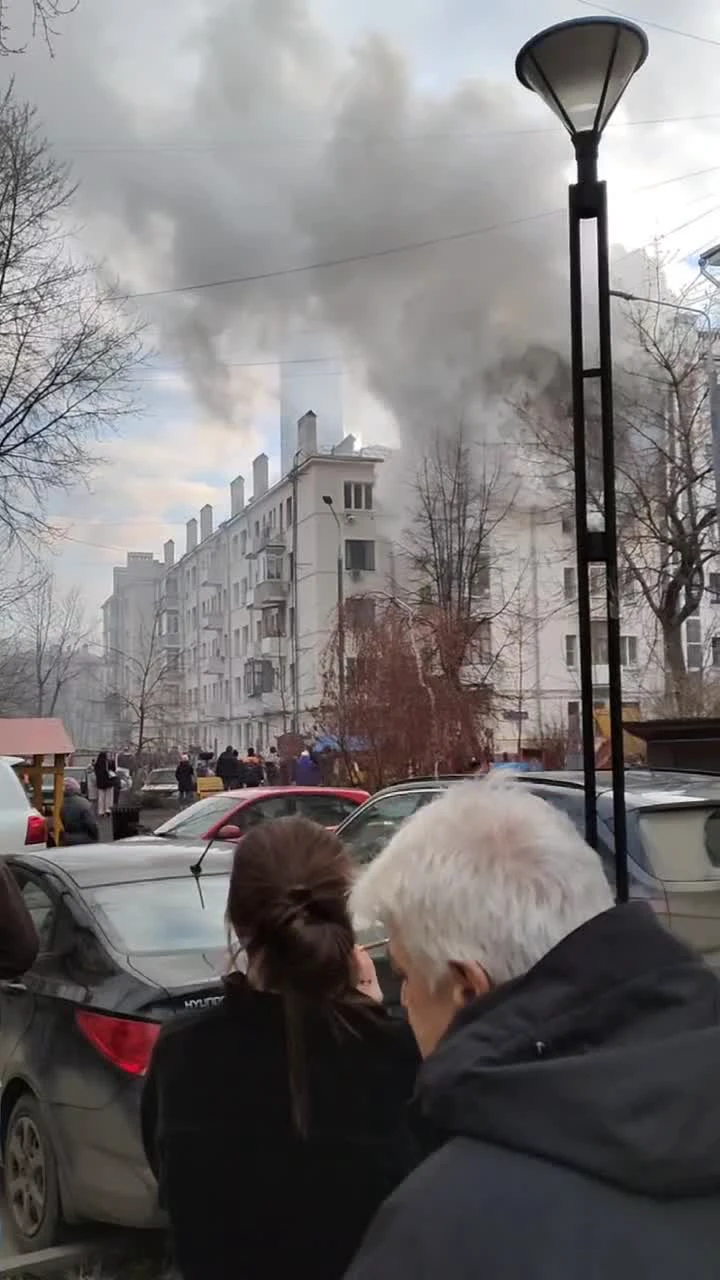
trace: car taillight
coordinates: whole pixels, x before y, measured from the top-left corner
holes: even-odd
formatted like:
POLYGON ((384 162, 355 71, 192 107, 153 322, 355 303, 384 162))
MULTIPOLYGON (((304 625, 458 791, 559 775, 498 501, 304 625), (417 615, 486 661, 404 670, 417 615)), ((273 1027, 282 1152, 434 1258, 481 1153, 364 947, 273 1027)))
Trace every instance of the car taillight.
POLYGON ((115 1017, 79 1009, 76 1013, 76 1022, 85 1037, 104 1058, 122 1071, 134 1076, 142 1076, 146 1074, 154 1046, 160 1031, 160 1024, 115 1017))
POLYGON ((42 844, 46 844, 47 840, 47 826, 45 818, 37 814, 29 814, 27 821, 25 845, 42 844))

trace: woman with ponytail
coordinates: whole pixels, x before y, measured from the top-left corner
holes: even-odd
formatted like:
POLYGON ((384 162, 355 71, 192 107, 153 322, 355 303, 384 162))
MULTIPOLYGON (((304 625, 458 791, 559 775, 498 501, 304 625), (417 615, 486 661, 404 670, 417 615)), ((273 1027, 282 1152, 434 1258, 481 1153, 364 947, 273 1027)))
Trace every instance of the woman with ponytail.
POLYGON ((419 1058, 409 1027, 386 1014, 371 959, 356 945, 348 905, 352 867, 336 835, 301 818, 288 818, 256 827, 237 845, 226 906, 232 961, 223 1002, 211 1010, 175 1018, 160 1035, 143 1096, 143 1132, 149 1160, 159 1182, 161 1202, 170 1216, 178 1265, 185 1280, 340 1280, 378 1206, 409 1170, 403 1111, 412 1093, 419 1058))

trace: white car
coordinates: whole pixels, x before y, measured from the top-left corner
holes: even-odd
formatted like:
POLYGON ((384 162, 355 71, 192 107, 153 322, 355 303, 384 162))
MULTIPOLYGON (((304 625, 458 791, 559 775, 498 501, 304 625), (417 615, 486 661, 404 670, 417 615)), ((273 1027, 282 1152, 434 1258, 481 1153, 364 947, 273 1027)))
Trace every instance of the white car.
POLYGON ((45 819, 31 804, 13 766, 24 762, 17 757, 0 757, 0 856, 21 852, 28 849, 41 850, 47 848, 47 824, 45 819))

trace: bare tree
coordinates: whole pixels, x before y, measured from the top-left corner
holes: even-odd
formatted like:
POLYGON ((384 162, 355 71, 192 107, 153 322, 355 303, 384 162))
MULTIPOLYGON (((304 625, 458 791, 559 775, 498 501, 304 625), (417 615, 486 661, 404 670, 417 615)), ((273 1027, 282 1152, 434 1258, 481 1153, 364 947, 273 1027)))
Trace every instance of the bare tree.
POLYGON ((110 291, 101 287, 93 266, 72 256, 66 222, 75 191, 66 168, 57 162, 38 129, 34 109, 16 101, 12 84, 0 101, 0 533, 11 539, 37 536, 48 531, 44 504, 50 492, 69 489, 85 476, 93 462, 92 444, 132 408, 132 375, 142 352, 139 328, 122 314, 110 291))
POLYGON ((492 566, 498 554, 496 534, 511 508, 517 485, 504 476, 501 466, 487 449, 474 448, 462 424, 453 433, 436 432, 427 457, 413 477, 406 545, 413 585, 412 595, 431 634, 431 663, 457 693, 468 687, 487 684, 493 663, 492 622, 508 602, 491 591, 492 566))
POLYGON ((0 701, 5 714, 51 716, 56 713, 59 701, 65 690, 77 678, 79 671, 78 657, 90 636, 79 591, 75 587, 66 593, 59 592, 53 573, 45 572, 27 583, 19 598, 8 605, 9 625, 0 642, 0 701))
MULTIPOLYGON (((706 586, 706 567, 718 554, 716 504, 710 444, 706 335, 688 313, 647 303, 630 304, 627 314, 629 337, 624 356, 615 371, 615 416, 618 525, 621 586, 626 607, 639 595, 651 613, 658 631, 659 666, 664 676, 666 705, 679 715, 694 701, 686 667, 683 627, 697 614, 706 586)), ((547 469, 549 483, 557 486, 558 501, 569 501, 572 457, 569 372, 560 362, 544 393, 531 396, 517 408, 547 469)), ((602 510, 599 427, 589 390, 588 460, 591 501, 602 510)))
MULTIPOLYGON (((52 55, 53 49, 53 40, 59 33, 55 25, 58 19, 72 13, 78 6, 79 0, 24 0, 29 13, 33 38, 41 36, 52 55)), ((14 44, 8 17, 8 0, 0 0, 0 56, 22 53, 27 46, 14 44)))
POLYGON ((156 606, 149 624, 142 632, 136 654, 112 650, 106 656, 108 660, 108 687, 106 704, 116 724, 116 731, 126 734, 138 757, 148 748, 167 745, 168 736, 177 730, 180 718, 181 653, 178 649, 169 647, 162 631, 162 621, 165 614, 165 603, 161 600, 156 606))

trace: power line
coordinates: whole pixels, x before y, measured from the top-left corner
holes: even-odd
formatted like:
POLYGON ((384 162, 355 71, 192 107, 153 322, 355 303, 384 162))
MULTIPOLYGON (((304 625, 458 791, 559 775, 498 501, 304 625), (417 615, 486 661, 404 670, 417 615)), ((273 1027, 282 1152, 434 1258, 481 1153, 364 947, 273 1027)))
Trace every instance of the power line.
POLYGON ((720 40, 665 25, 643 17, 637 17, 625 14, 615 9, 596 3, 592 0, 576 0, 582 7, 589 8, 609 14, 673 35, 720 48, 720 40))
MULTIPOLYGON (((462 132, 403 134, 331 135, 308 138, 277 137, 232 139, 192 143, 165 142, 109 145, 97 144, 80 144, 59 140, 54 144, 76 154, 119 154, 167 152, 172 153, 201 153, 242 148, 248 146, 313 146, 341 142, 363 146, 368 144, 389 142, 466 141, 508 137, 550 134, 559 136, 557 128, 552 125, 519 129, 484 130, 479 132, 462 132)), ((720 119, 720 112, 691 115, 660 117, 612 122, 608 127, 608 132, 630 127, 657 126, 675 123, 693 123, 720 119)))
MULTIPOLYGON (((135 292, 116 296, 115 300, 132 300, 161 297, 258 282, 297 275, 317 270, 324 270, 339 266, 357 264, 448 243, 458 242, 500 230, 508 229, 564 213, 565 206, 514 219, 509 219, 466 231, 426 239, 373 251, 318 261, 314 263, 185 285, 135 292)), ((632 189, 636 193, 657 189, 681 181, 717 172, 720 165, 715 165, 707 168, 678 175, 632 189)))

